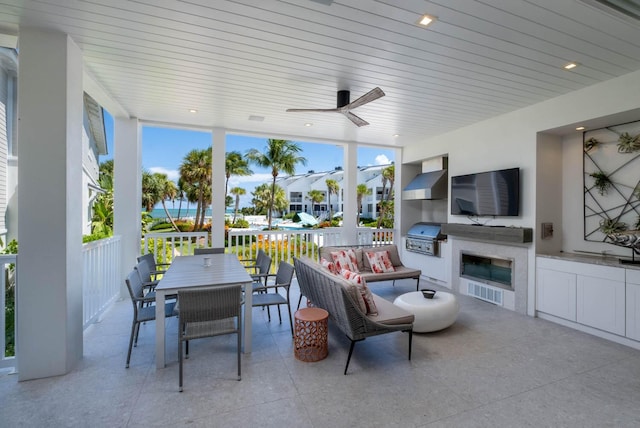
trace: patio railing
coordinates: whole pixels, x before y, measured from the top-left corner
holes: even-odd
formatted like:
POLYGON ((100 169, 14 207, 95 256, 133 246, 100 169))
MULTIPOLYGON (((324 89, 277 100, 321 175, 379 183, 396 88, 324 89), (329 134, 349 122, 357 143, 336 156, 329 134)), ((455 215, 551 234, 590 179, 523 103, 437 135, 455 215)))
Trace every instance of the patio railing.
POLYGON ((119 297, 122 278, 120 278, 121 240, 120 235, 83 244, 82 254, 83 260, 83 275, 82 279, 83 289, 83 328, 87 328, 92 323, 96 322, 111 303, 119 297))
POLYGON ((15 343, 15 289, 16 285, 15 272, 15 266, 17 262, 17 255, 11 254, 9 255, 0 255, 0 270, 5 273, 0 276, 0 284, 2 292, 0 295, 0 328, 1 332, 0 339, 0 368, 16 367, 16 359, 14 355, 15 343))
MULTIPOLYGON (((228 231, 226 249, 226 253, 234 253, 243 259, 252 259, 256 257, 258 250, 262 249, 271 257, 274 268, 282 260, 292 263, 294 257, 306 256, 318 260, 318 249, 323 246, 344 245, 385 245, 393 242, 394 233, 392 229, 357 228, 357 242, 343 242, 344 228, 324 228, 319 229, 284 230, 262 231, 247 229, 233 229, 228 231)), ((174 256, 193 254, 193 248, 208 246, 210 241, 207 232, 183 233, 169 232, 147 233, 141 243, 141 255, 149 252, 153 253, 158 263, 170 263, 174 256)))

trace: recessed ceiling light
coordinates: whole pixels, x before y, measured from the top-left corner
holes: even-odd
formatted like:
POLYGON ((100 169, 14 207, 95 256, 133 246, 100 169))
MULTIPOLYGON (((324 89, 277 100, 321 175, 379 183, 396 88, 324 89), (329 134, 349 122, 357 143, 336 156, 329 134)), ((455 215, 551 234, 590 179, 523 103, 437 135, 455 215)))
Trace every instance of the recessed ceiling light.
POLYGON ((197 109, 193 109, 194 108, 187 110, 191 113, 197 113, 197 109))
POLYGON ((578 63, 576 62, 570 62, 563 66, 564 69, 569 70, 576 68, 578 65, 578 63))
POLYGON ((314 124, 310 123, 305 123, 304 126, 306 127, 310 127, 314 124))
POLYGON ((437 17, 426 14, 423 14, 416 23, 420 26, 425 27, 429 25, 437 19, 437 17))
POLYGON ((396 138, 400 136, 400 134, 393 134, 393 137, 396 138))
POLYGON ((580 127, 576 127, 576 131, 581 131, 585 129, 585 127, 583 126, 578 126, 580 127))
POLYGON ((256 121, 260 122, 264 121, 265 118, 263 116, 251 115, 250 115, 248 119, 248 120, 252 121, 256 121))

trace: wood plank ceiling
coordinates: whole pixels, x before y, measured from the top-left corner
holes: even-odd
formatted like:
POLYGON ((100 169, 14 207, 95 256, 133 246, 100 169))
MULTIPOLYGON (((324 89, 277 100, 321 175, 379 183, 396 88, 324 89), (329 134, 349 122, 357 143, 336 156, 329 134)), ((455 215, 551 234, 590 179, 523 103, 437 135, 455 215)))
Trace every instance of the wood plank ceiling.
POLYGON ((70 34, 83 51, 87 70, 131 116, 147 121, 177 123, 192 126, 218 127, 265 136, 285 135, 310 140, 333 140, 402 146, 640 69, 640 23, 623 20, 577 0, 337 0, 329 5, 309 0, 109 0, 4 0, 0 2, 0 33, 17 34, 21 25, 38 26, 70 34), (349 89, 353 100, 378 85, 387 96, 353 111, 372 125, 359 128, 338 113, 286 113, 287 108, 335 108, 337 90, 349 89), (438 19, 426 30, 414 24, 425 12, 438 19), (562 67, 571 60, 581 64, 570 72, 562 67), (250 116, 264 117, 263 121, 249 120, 250 116))

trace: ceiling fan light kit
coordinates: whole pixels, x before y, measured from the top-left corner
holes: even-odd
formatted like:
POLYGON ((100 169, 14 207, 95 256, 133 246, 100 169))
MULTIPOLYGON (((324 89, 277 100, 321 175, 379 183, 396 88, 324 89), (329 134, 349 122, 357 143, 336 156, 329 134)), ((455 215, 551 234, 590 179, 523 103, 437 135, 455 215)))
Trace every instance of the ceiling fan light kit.
POLYGON ((356 125, 359 127, 368 125, 369 123, 351 112, 351 110, 385 96, 385 94, 378 86, 354 101, 350 103, 350 91, 346 90, 339 90, 337 93, 337 107, 332 109, 287 109, 286 112, 336 112, 344 115, 356 125))

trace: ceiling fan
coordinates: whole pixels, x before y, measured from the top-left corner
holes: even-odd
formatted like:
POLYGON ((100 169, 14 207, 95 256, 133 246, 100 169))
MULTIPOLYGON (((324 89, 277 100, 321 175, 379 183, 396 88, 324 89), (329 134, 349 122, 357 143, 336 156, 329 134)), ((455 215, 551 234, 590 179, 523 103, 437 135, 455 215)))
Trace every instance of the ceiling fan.
POLYGON ((337 92, 337 107, 330 109, 287 109, 286 112, 335 112, 342 113, 356 125, 359 127, 369 125, 369 123, 351 112, 351 110, 375 100, 384 96, 386 94, 378 87, 377 87, 350 103, 350 91, 346 90, 341 90, 337 92))

